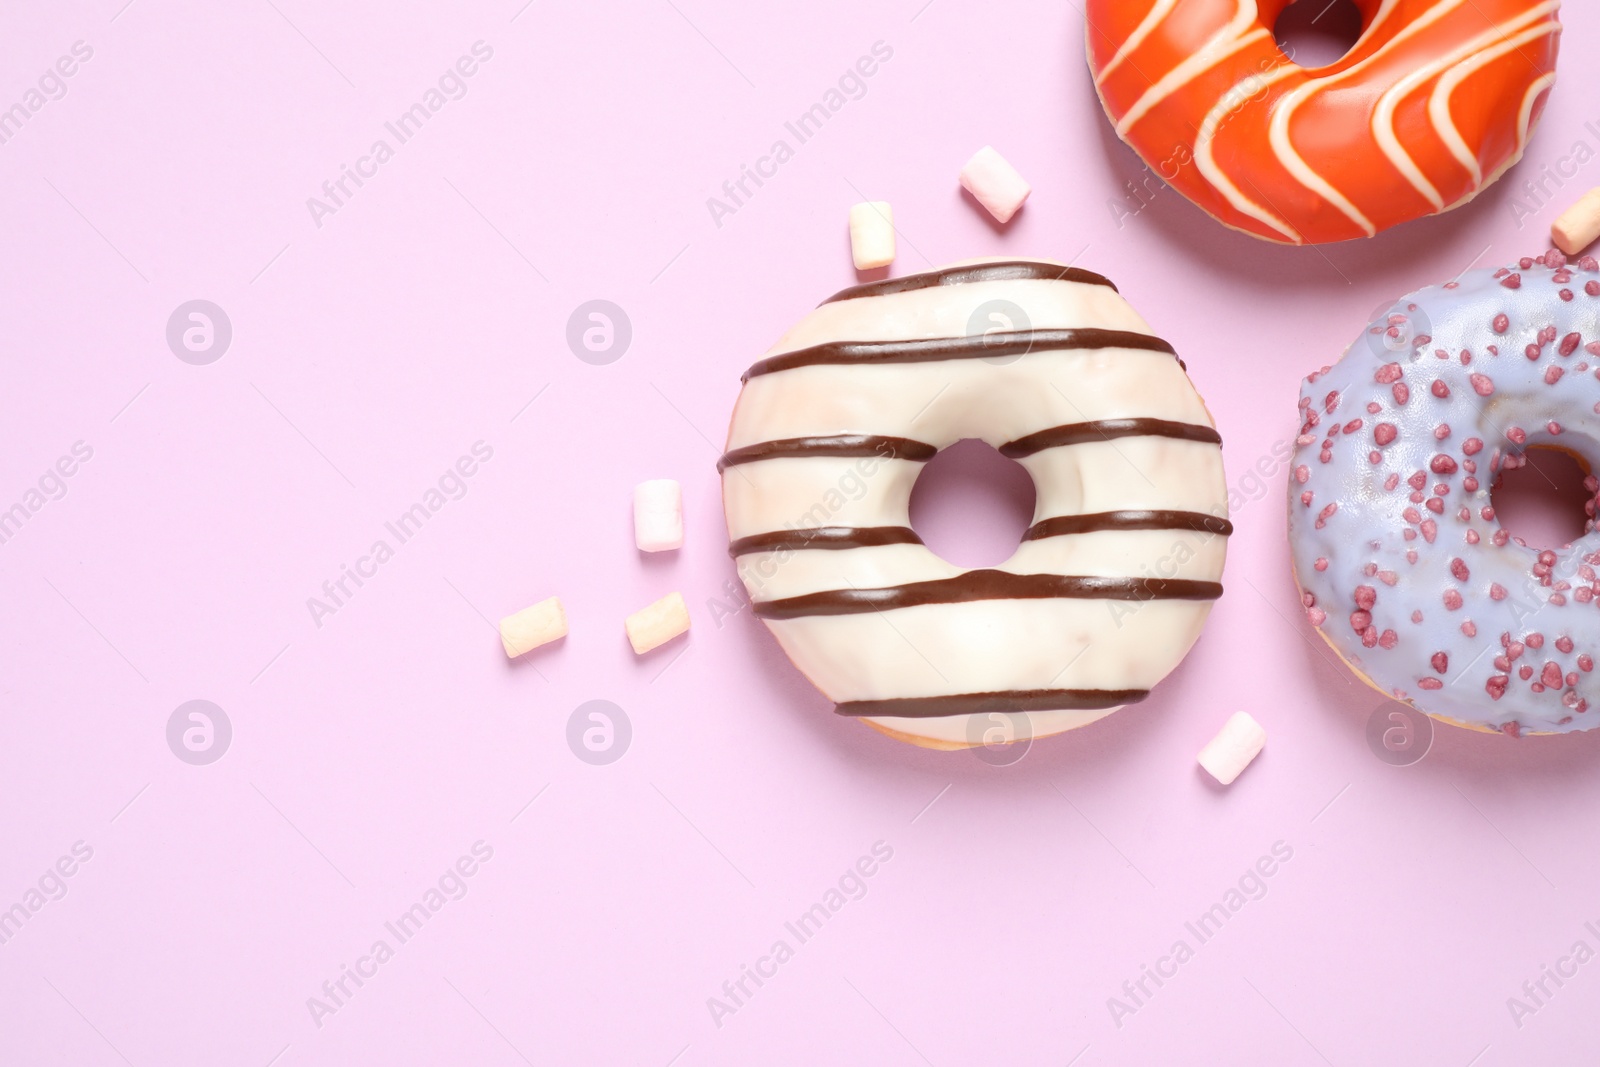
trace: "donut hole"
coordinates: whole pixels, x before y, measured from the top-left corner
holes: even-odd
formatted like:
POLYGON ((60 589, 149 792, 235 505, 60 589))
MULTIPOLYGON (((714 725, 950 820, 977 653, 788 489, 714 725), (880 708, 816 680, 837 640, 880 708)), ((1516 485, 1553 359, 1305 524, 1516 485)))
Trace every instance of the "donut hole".
POLYGON ((1564 547, 1583 536, 1586 519, 1585 506, 1594 497, 1582 485, 1589 472, 1571 453, 1549 447, 1530 447, 1525 454, 1526 465, 1502 473, 1500 480, 1491 488, 1491 500, 1499 525, 1518 540, 1535 549, 1554 549, 1564 547))
POLYGON ((1275 25, 1275 35, 1280 50, 1298 65, 1308 68, 1327 66, 1343 58, 1356 44, 1364 29, 1364 17, 1353 0, 1295 0, 1281 14, 1275 25))
POLYGON ((1033 519, 1036 492, 1032 480, 1023 466, 979 439, 965 439, 941 451, 925 465, 912 490, 909 507, 911 525, 930 550, 952 564, 965 568, 992 567, 1012 557, 1033 519))

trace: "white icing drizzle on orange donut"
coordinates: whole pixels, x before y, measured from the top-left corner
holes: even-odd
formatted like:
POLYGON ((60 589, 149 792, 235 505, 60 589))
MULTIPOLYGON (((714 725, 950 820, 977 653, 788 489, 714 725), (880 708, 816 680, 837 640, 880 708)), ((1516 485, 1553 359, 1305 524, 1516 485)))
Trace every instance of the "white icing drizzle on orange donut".
POLYGON ((1163 177, 1229 226, 1275 241, 1306 243, 1369 236, 1408 219, 1441 212, 1468 201, 1519 159, 1553 76, 1560 29, 1557 0, 1358 0, 1367 21, 1361 39, 1345 58, 1324 68, 1302 69, 1280 51, 1265 20, 1283 8, 1275 2, 1265 11, 1253 0, 1161 0, 1143 9, 1124 0, 1088 0, 1089 58, 1097 89, 1117 130, 1163 177), (1423 121, 1430 137, 1401 136, 1423 121), (1187 152, 1197 165, 1171 167, 1187 152), (1470 106, 1458 91, 1473 86, 1470 106))

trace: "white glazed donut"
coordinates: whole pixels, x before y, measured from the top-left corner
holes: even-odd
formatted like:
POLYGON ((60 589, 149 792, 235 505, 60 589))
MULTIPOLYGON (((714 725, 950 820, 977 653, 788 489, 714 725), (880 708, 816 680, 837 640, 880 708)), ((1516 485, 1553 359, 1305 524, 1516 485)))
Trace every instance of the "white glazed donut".
POLYGON ((1046 261, 986 260, 847 289, 811 312, 746 373, 720 466, 732 553, 752 604, 794 663, 847 715, 928 748, 961 748, 983 743, 997 712, 1010 718, 1008 737, 1041 737, 1085 725, 1143 697, 1188 654, 1220 590, 1229 524, 1220 439, 1180 360, 1102 276, 1046 261), (1024 465, 1037 487, 1035 522, 1012 557, 996 569, 964 570, 934 555, 909 527, 909 499, 925 460, 966 437, 981 439, 1024 465))

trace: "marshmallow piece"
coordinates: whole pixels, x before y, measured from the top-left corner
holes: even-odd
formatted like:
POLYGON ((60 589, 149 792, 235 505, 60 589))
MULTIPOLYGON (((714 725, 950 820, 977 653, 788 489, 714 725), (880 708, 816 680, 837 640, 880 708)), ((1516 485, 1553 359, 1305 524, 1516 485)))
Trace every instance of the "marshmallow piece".
POLYGON ((1558 218, 1552 227, 1552 241, 1564 253, 1570 256, 1576 256, 1600 238, 1600 187, 1592 190, 1558 218))
POLYGON ((554 596, 502 619, 499 624, 500 635, 506 655, 512 659, 538 647, 566 636, 568 627, 564 609, 558 597, 554 596))
POLYGON ((635 487, 633 502, 636 546, 642 551, 655 552, 679 549, 683 545, 682 495, 679 483, 671 479, 658 479, 640 483, 635 487))
POLYGON ((970 159, 960 172, 960 184, 969 192, 1001 223, 1008 222, 1031 193, 1031 187, 1014 167, 990 146, 984 146, 970 159))
POLYGON ((689 630, 690 621, 686 605, 681 593, 674 592, 629 616, 625 621, 625 627, 629 640, 636 655, 642 655, 689 630))
POLYGON ((889 202, 863 202, 852 206, 849 215, 849 225, 853 262, 857 271, 887 266, 895 257, 895 233, 892 222, 892 210, 889 202))
POLYGON ((1265 745, 1267 738, 1266 731, 1246 712, 1237 712, 1229 719, 1219 734, 1199 753, 1198 763, 1222 785, 1230 785, 1256 757, 1265 745))

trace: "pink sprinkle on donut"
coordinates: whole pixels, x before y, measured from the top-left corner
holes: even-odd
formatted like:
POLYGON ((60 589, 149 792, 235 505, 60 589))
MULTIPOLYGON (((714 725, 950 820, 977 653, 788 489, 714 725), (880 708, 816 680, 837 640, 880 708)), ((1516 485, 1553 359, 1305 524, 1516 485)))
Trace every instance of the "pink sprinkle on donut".
POLYGON ((1393 629, 1386 629, 1381 634, 1378 641, 1379 646, 1387 650, 1395 648, 1398 643, 1398 635, 1393 629))
POLYGON ((1474 437, 1466 440, 1463 444, 1463 451, 1467 456, 1471 456, 1475 455, 1481 451, 1483 447, 1483 443, 1481 439, 1474 437))
POLYGON ((1585 293, 1592 297, 1600 296, 1600 282, 1590 280, 1585 286, 1585 293))
POLYGON ((1579 333, 1573 332, 1564 337, 1558 350, 1560 355, 1564 357, 1569 356, 1575 353, 1582 343, 1582 339, 1579 333))
POLYGON ((1502 313, 1496 316, 1493 321, 1492 326, 1495 333, 1500 334, 1506 333, 1509 329, 1510 325, 1510 321, 1507 315, 1502 313))
POLYGON ((1470 572, 1468 567, 1462 558, 1454 558, 1450 564, 1450 569, 1453 576, 1459 581, 1465 582, 1470 579, 1470 572))
POLYGON ((1475 623, 1469 619, 1461 624, 1461 632, 1466 636, 1474 639, 1477 635, 1477 629, 1475 623))
POLYGON ((1375 381, 1381 384, 1391 384, 1399 381, 1403 374, 1403 369, 1399 363, 1389 363, 1380 367, 1375 373, 1375 381))
POLYGON ((1315 561, 1314 566, 1315 570, 1319 572, 1326 572, 1329 565, 1329 560, 1324 557, 1320 557, 1315 561))
POLYGON ((1431 664, 1435 672, 1442 675, 1447 673, 1449 660, 1447 652, 1439 651, 1433 654, 1431 658, 1431 664))
POLYGON ((1524 640, 1526 647, 1532 648, 1537 650, 1543 647, 1545 640, 1543 634, 1535 632, 1528 635, 1524 640))
POLYGON ((1574 649, 1574 644, 1570 637, 1566 636, 1561 636, 1556 640, 1555 645, 1558 650, 1565 654, 1570 654, 1574 649))
POLYGON ((1392 423, 1383 422, 1377 424, 1374 429, 1374 440, 1381 447, 1385 447, 1393 443, 1398 435, 1398 428, 1392 423))
POLYGON ((1520 289, 1522 282, 1521 274, 1514 273, 1501 280, 1500 284, 1505 288, 1513 290, 1520 289))
POLYGON ((1592 672, 1594 668, 1594 662, 1591 656, 1587 654, 1583 654, 1578 657, 1577 663, 1579 668, 1585 673, 1592 672))
POLYGON ((1419 680, 1418 684, 1421 689, 1431 691, 1439 690, 1443 688, 1443 684, 1440 680, 1433 678, 1424 678, 1419 680))
POLYGON ((1357 587, 1354 594, 1354 598, 1357 605, 1362 611, 1370 612, 1376 604, 1377 592, 1373 587, 1363 585, 1357 587))
POLYGON ((1544 665, 1540 676, 1541 682, 1548 688, 1560 688, 1563 683, 1563 675, 1558 665, 1552 661, 1547 661, 1544 665))
POLYGON ((1392 392, 1395 399, 1396 403, 1402 406, 1406 405, 1410 396, 1409 386, 1405 382, 1401 382, 1394 385, 1392 392))
POLYGON ((1294 477, 1298 483, 1304 485, 1309 481, 1310 475, 1310 470, 1308 466, 1304 465, 1300 465, 1295 468, 1294 477))
POLYGON ((1527 359, 1531 361, 1538 360, 1542 352, 1541 345, 1530 343, 1525 348, 1525 354, 1527 359))
POLYGON ((1450 390, 1448 384, 1441 379, 1435 379, 1430 388, 1433 395, 1438 398, 1445 399, 1450 396, 1450 390))
POLYGON ((1563 368, 1558 365, 1552 365, 1547 368, 1543 378, 1547 385, 1555 385, 1562 377, 1564 373, 1563 368))
POLYGON ((1435 542, 1437 534, 1437 523, 1432 519, 1425 519, 1420 525, 1420 529, 1424 540, 1431 545, 1435 542))
POLYGON ((1349 622, 1352 629, 1358 633, 1366 631, 1372 625, 1372 620, 1370 612, 1363 610, 1359 610, 1349 615, 1349 622))
POLYGON ((1444 592, 1443 597, 1443 601, 1447 609, 1451 611, 1459 610, 1463 606, 1464 601, 1459 591, 1451 589, 1444 592))
POLYGON ((1492 395, 1494 391, 1494 384, 1491 378, 1480 373, 1472 373, 1470 377, 1471 384, 1478 395, 1486 397, 1492 395))
POLYGON ((1509 592, 1501 585, 1497 583, 1492 583, 1490 589, 1490 593, 1491 599, 1498 601, 1506 600, 1509 592))
POLYGON ((1493 676, 1486 681, 1486 690, 1492 699, 1498 701, 1504 696, 1510 679, 1505 674, 1493 676))
POLYGON ((1506 437, 1515 444, 1520 445, 1526 443, 1526 431, 1518 427, 1509 427, 1506 432, 1506 437))
POLYGON ((1326 613, 1322 609, 1313 607, 1307 610, 1308 621, 1315 627, 1320 627, 1326 620, 1326 613))
POLYGON ((1443 453, 1434 455, 1430 463, 1430 468, 1435 474, 1447 475, 1455 473, 1458 469, 1458 463, 1451 457, 1443 453))

